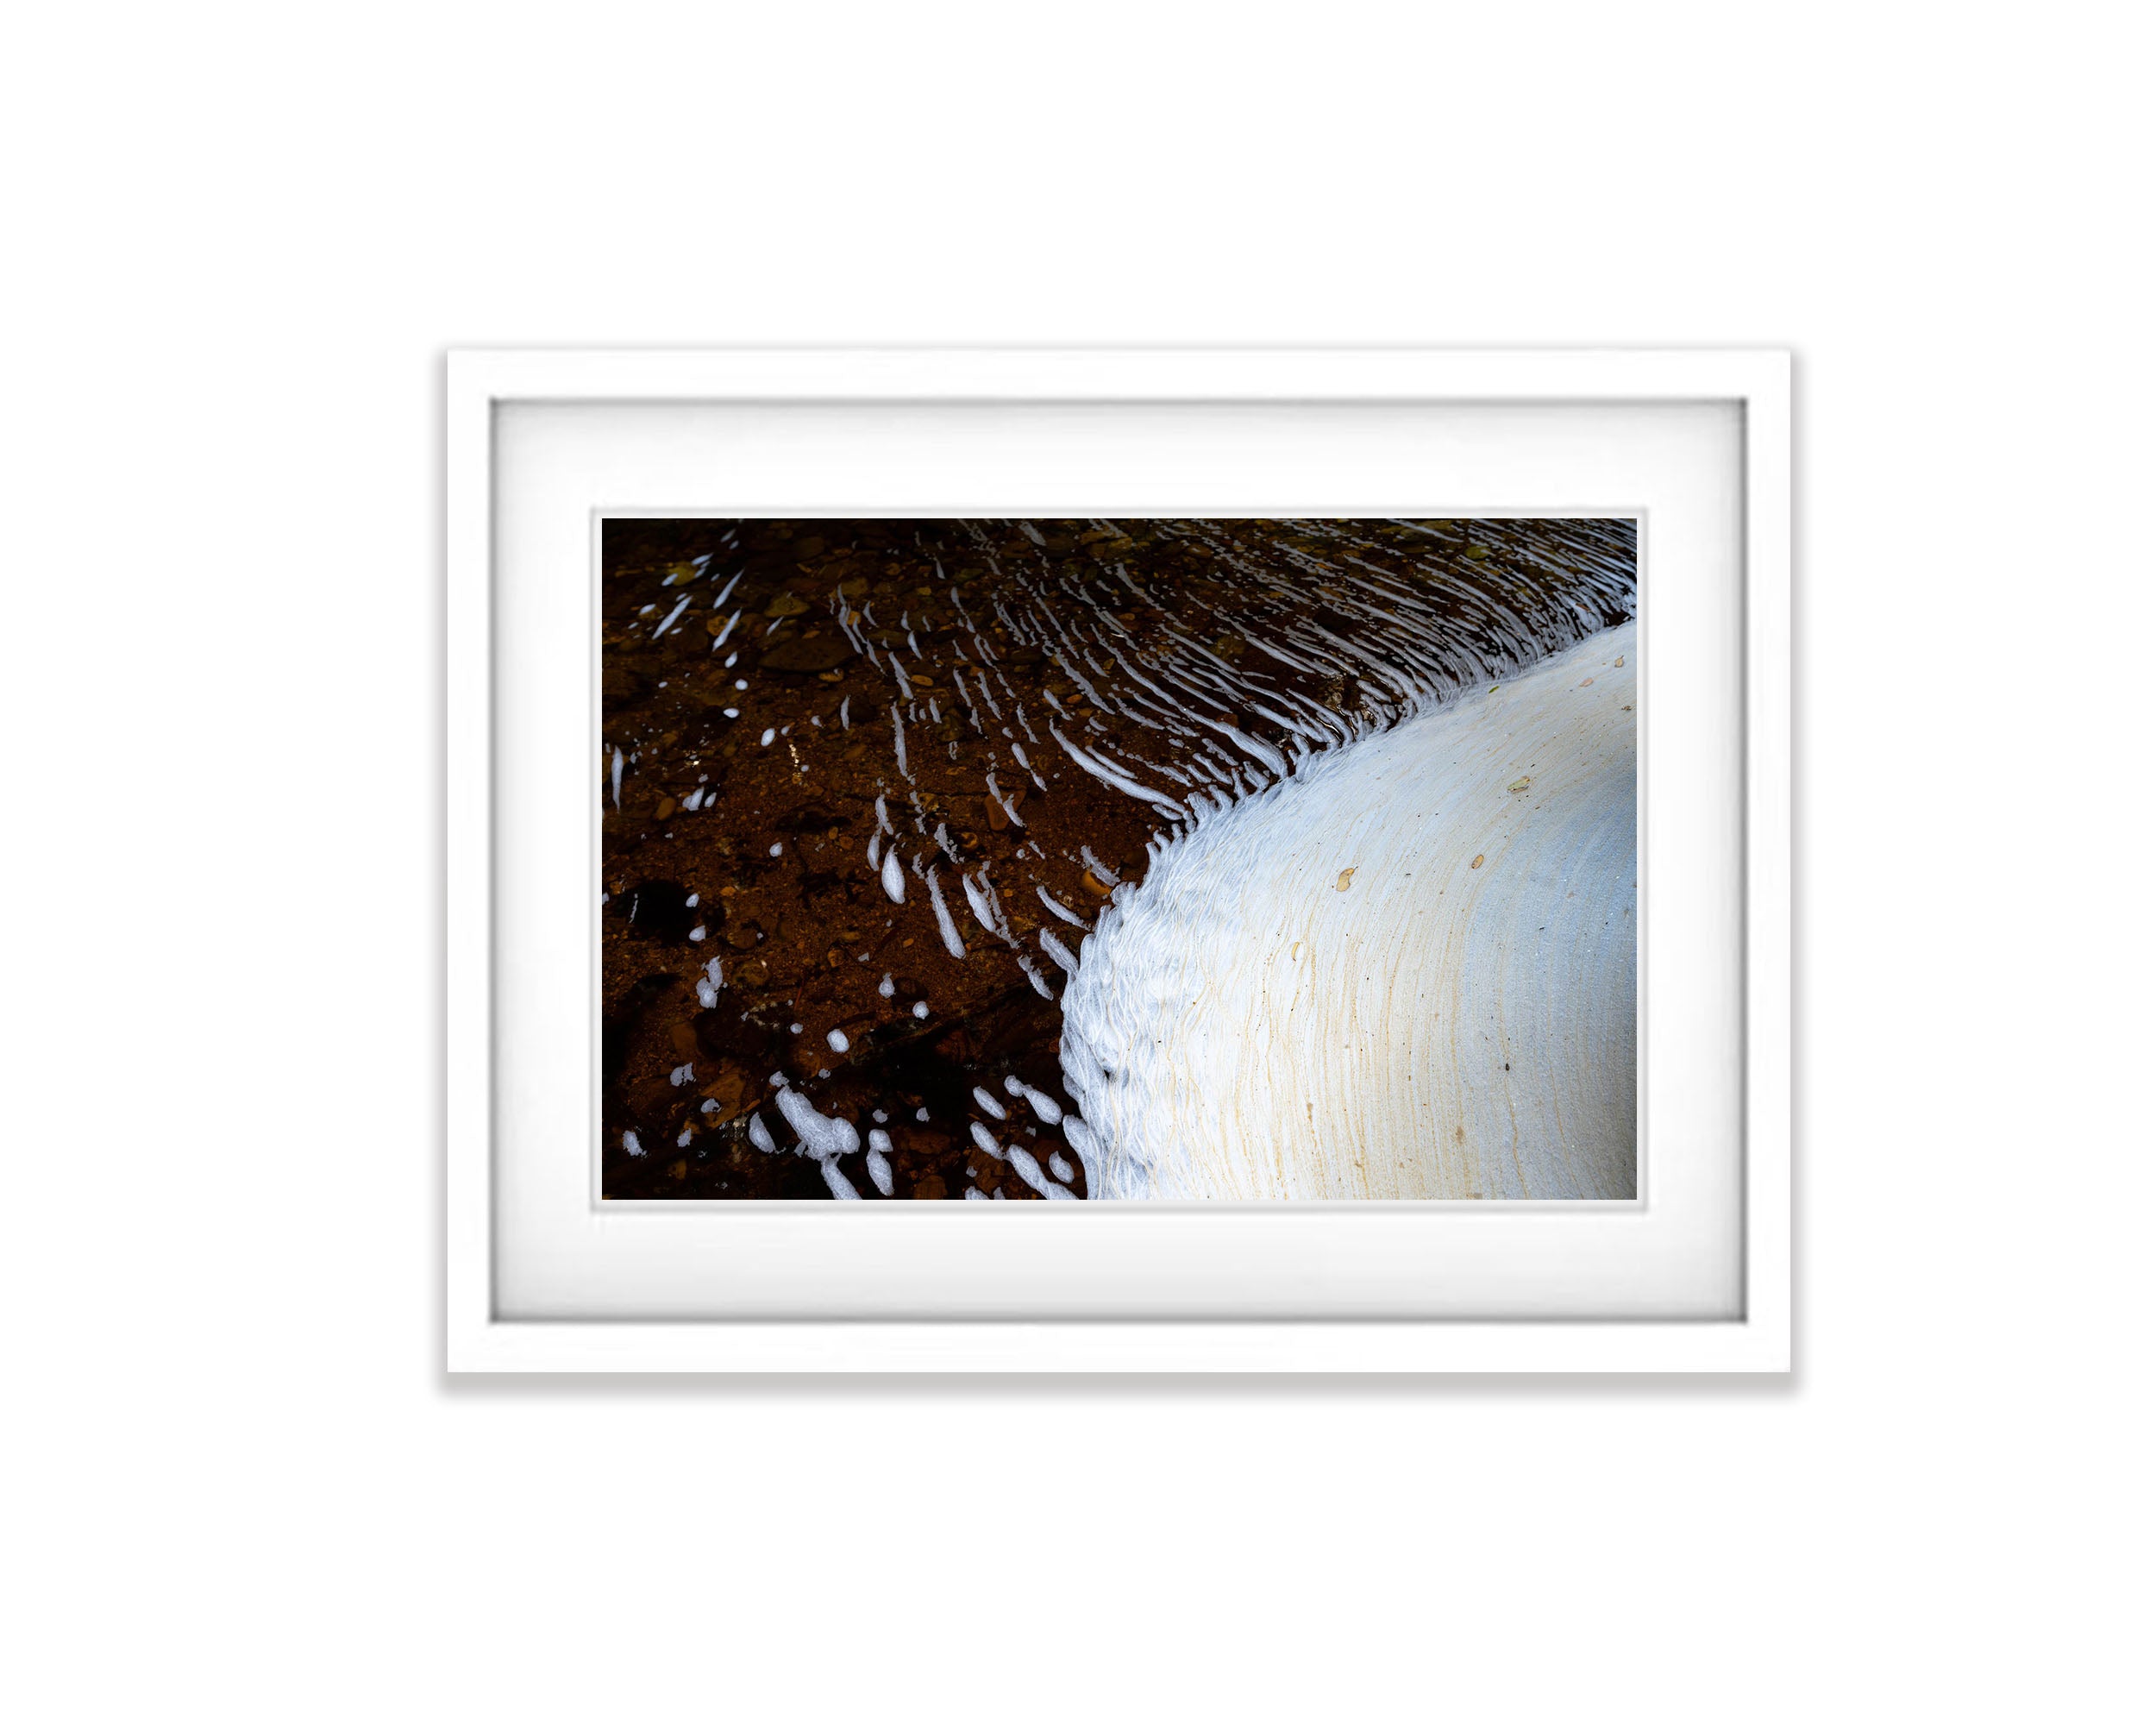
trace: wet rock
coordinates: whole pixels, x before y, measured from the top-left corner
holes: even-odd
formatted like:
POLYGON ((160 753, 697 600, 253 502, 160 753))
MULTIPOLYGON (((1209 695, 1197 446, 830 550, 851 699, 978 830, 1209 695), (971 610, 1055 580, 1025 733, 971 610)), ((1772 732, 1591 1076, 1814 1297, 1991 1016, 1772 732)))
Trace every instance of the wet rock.
POLYGON ((658 1002, 674 993, 680 985, 671 975, 661 972, 645 975, 630 986, 604 1021, 602 1041, 602 1083, 611 1088, 621 1077, 631 1049, 647 1017, 658 1002))
POLYGON ((642 1124, 643 1135, 654 1136, 662 1129, 680 1093, 662 1073, 658 1076, 647 1078, 630 1087, 626 1100, 634 1118, 642 1124))
POLYGON ((618 907, 632 938, 643 940, 686 944, 690 930, 704 919, 701 906, 692 908, 687 904, 688 890, 677 881, 661 879, 642 881, 609 902, 610 913, 618 907))
POLYGON ((759 663, 763 670, 795 674, 811 674, 830 671, 849 662, 854 657, 853 649, 840 637, 805 637, 778 644, 764 653, 759 663))
POLYGON ((822 832, 830 835, 850 827, 851 819, 833 805, 822 802, 810 802, 780 818, 775 824, 778 831, 795 835, 822 832))
POLYGON ((715 1110, 705 1118, 716 1125, 743 1116, 756 1093, 750 1077, 739 1067, 729 1063, 722 1066, 717 1076, 702 1088, 701 1095, 717 1104, 715 1110))

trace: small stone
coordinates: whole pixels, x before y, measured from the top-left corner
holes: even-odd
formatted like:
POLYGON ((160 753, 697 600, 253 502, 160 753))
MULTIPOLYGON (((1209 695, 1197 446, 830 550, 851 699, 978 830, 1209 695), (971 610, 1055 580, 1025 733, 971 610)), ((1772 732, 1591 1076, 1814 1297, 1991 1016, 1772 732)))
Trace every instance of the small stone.
POLYGON ((1470 864, 1470 869, 1478 869, 1482 864, 1485 859, 1484 855, 1478 853, 1473 859, 1470 864))
POLYGON ((807 600, 792 593, 780 593, 774 597, 765 607, 763 615, 774 618, 796 617, 806 613, 810 607, 807 600))
POLYGON ((1086 889, 1097 896, 1106 898, 1112 894, 1113 888, 1112 885, 1099 880, 1089 869, 1081 876, 1082 883, 1086 889))
POLYGON ((670 796, 665 796, 661 798, 655 810, 655 819, 662 822, 669 818, 677 806, 675 799, 670 796))
POLYGON ((1341 871, 1336 882, 1336 891, 1344 892, 1349 890, 1356 868, 1351 867, 1341 871))
POLYGON ((766 651, 760 662, 762 669, 785 673, 822 673, 831 671, 852 659, 853 650, 842 638, 832 637, 806 637, 780 643, 766 651))
POLYGON ((1531 781, 1527 776, 1523 775, 1507 786, 1507 791, 1515 794, 1524 792, 1529 788, 1531 781))
POLYGON ((743 1112, 745 1100, 752 1093, 740 1069, 730 1066, 723 1069, 718 1077, 703 1089, 701 1094, 716 1104, 714 1112, 721 1121, 735 1119, 743 1112))

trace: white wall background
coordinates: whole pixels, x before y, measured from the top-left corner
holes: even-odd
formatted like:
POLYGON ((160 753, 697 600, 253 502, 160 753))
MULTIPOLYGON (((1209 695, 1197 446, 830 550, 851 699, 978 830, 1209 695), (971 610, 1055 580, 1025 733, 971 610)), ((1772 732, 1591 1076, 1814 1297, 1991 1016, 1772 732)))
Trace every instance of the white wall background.
POLYGON ((41 7, 13 21, 4 134, 9 797, 4 1606, 0 1703, 22 1720, 800 1717, 2117 1717, 2148 1706, 2148 1028, 2147 44, 2129 7, 1171 7, 1078 8, 41 7), (438 1371, 438 354, 446 344, 840 341, 1781 343, 1800 354, 1800 1370, 1792 1383, 448 1385, 438 1371))

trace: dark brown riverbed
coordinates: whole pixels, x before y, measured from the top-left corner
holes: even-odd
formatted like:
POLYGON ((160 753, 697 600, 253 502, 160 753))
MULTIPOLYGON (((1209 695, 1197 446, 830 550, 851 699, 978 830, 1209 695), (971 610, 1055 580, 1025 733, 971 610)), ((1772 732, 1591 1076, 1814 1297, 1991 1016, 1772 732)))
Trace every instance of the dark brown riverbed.
POLYGON ((836 1177, 866 1198, 879 1196, 865 1150, 824 1164, 793 1151, 774 1076, 820 1113, 887 1132, 893 1197, 1032 1199, 1050 1179, 1083 1196, 1080 1160, 1009 1081, 1061 1101, 1057 944, 1075 954, 1099 905, 1146 869, 1148 842, 1175 831, 1178 801, 1239 797, 1302 758, 1454 688, 1503 673, 1632 614, 1633 543, 1629 522, 611 521, 603 538, 603 1190, 609 1198, 827 1198, 836 1177), (896 902, 869 853, 872 838, 902 892, 896 902))

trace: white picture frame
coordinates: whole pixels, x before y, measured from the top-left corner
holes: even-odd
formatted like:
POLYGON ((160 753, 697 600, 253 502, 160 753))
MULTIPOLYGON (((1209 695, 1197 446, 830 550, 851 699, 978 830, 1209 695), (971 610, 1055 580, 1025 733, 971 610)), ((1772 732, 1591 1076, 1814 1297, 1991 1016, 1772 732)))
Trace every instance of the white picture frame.
POLYGON ((1785 1372, 1791 1366, 1789 360, 1782 351, 1139 350, 455 351, 447 358, 448 855, 447 1365, 451 1371, 1785 1372), (599 514, 1576 513, 1631 509, 1643 520, 1643 786, 1690 802, 1642 805, 1643 925, 1690 937, 1689 957, 1642 968, 1643 1046, 1696 1067, 1669 1084, 1639 1202, 1626 1206, 1164 1207, 1004 1206, 983 1220, 984 1206, 604 1206, 576 1177, 575 1038, 596 1038, 596 999, 574 967, 597 856, 555 789, 585 774, 596 708, 592 598, 599 514), (1657 831, 1682 857, 1714 856, 1721 889, 1655 897, 1657 831), (1657 687, 1697 694, 1686 724, 1655 726, 1657 687), (1656 749, 1703 751, 1658 775, 1656 749), (1054 1212, 1055 1234, 1003 1212, 1054 1212))

